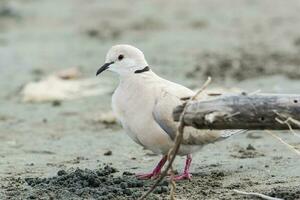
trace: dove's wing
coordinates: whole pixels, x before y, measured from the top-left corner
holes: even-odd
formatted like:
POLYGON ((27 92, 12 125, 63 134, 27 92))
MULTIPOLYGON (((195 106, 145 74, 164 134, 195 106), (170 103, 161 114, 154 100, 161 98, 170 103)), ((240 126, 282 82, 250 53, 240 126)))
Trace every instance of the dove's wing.
MULTIPOLYGON (((180 98, 189 97, 195 94, 194 92, 182 86, 172 83, 171 86, 169 82, 167 87, 162 87, 162 88, 157 97, 155 103, 152 114, 156 122, 169 136, 173 140, 175 139, 177 132, 178 122, 173 121, 173 115, 172 117, 173 110, 176 106, 180 105, 184 102, 180 98)), ((192 127, 185 127, 183 144, 196 145, 200 145, 217 141, 227 138, 235 134, 240 133, 245 131, 242 130, 232 130, 220 131, 202 130, 198 130, 192 127)))
POLYGON ((173 109, 184 102, 180 99, 183 98, 190 97, 195 94, 194 93, 193 91, 185 87, 169 81, 163 79, 159 80, 161 81, 159 87, 157 96, 155 100, 155 104, 152 112, 154 119, 159 125, 170 137, 173 141, 175 139, 177 130, 178 123, 174 122, 172 117, 173 109))
POLYGON ((169 136, 172 140, 174 140, 176 136, 177 127, 177 123, 174 122, 172 118, 172 109, 176 107, 176 106, 180 104, 180 100, 179 99, 169 95, 170 94, 165 93, 165 94, 160 97, 161 98, 156 99, 155 105, 152 113, 154 118, 154 119, 159 125, 169 136))

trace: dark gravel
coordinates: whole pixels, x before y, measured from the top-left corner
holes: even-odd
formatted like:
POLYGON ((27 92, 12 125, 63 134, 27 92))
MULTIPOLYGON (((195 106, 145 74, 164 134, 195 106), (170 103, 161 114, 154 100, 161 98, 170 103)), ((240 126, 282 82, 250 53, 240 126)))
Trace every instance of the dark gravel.
POLYGON ((283 187, 279 187, 277 188, 273 188, 271 192, 268 195, 272 197, 282 198, 283 199, 289 200, 290 199, 300 199, 300 187, 289 187, 291 188, 283 187))
MULTIPOLYGON (((81 169, 59 170, 56 176, 48 178, 41 178, 37 177, 29 178, 18 178, 12 177, 7 179, 8 184, 0 190, 4 191, 6 199, 47 199, 55 200, 59 199, 68 200, 86 199, 109 200, 118 200, 137 199, 154 184, 154 180, 138 180, 133 173, 126 171, 121 174, 117 169, 109 165, 105 165, 94 170, 86 169, 81 169)), ((240 171, 231 172, 227 171, 222 171, 210 169, 206 172, 194 173, 192 181, 180 181, 176 183, 176 197, 180 199, 213 199, 217 196, 221 199, 227 200, 236 199, 257 199, 250 196, 239 195, 233 192, 233 189, 238 189, 244 191, 252 191, 247 188, 252 186, 261 184, 260 182, 254 181, 249 178, 240 178, 240 181, 234 182, 230 184, 226 184, 226 180, 228 176, 234 175, 240 177, 240 171)), ((300 199, 300 189, 297 187, 283 187, 276 185, 260 190, 254 191, 274 197, 293 200, 300 199)), ((147 199, 169 199, 169 192, 168 181, 164 180, 147 199)))
MULTIPOLYGON (((6 192, 9 199, 21 198, 26 199, 96 199, 100 200, 123 199, 136 199, 140 196, 153 185, 154 181, 145 180, 138 180, 135 175, 129 172, 123 172, 120 176, 117 169, 108 165, 106 165, 95 170, 85 169, 80 169, 70 170, 70 172, 63 170, 59 170, 56 176, 48 178, 42 178, 36 177, 32 178, 18 179, 13 180, 10 188, 6 188, 6 192), (20 184, 16 184, 17 181, 20 184)), ((160 199, 167 195, 169 191, 168 185, 168 181, 164 181, 155 189, 154 194, 150 195, 148 199, 158 199, 157 195, 159 195, 160 199)))

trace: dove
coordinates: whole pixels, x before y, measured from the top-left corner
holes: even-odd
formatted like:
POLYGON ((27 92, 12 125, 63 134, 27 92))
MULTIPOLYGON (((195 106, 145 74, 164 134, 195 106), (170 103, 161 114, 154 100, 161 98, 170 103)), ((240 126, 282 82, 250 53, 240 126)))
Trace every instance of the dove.
MULTIPOLYGON (((182 104, 182 98, 194 96, 195 92, 179 84, 167 80, 160 77, 152 71, 146 60, 142 51, 131 45, 122 44, 111 47, 106 56, 105 63, 100 67, 96 73, 96 76, 107 70, 119 74, 119 84, 114 92, 112 96, 112 110, 125 131, 133 141, 147 149, 152 151, 157 154, 161 154, 162 158, 156 167, 149 173, 136 175, 142 179, 148 179, 157 178, 160 174, 163 167, 167 160, 167 154, 174 144, 178 123, 173 121, 172 115, 173 109, 177 106, 182 104)), ((180 147, 178 154, 182 156, 186 156, 185 166, 182 174, 177 175, 174 179, 176 180, 191 179, 190 167, 192 160, 192 153, 199 151, 204 145, 225 139, 240 132, 241 131, 222 131, 198 130, 191 127, 185 127, 185 134, 188 137, 195 137, 195 142, 184 143, 180 147)))

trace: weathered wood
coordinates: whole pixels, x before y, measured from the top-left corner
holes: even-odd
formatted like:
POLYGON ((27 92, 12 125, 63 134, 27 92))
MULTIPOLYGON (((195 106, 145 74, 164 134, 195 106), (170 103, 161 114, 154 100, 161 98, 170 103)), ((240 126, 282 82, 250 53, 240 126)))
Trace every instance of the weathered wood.
MULTIPOLYGON (((300 121, 300 95, 285 95, 265 94, 247 95, 224 95, 208 100, 202 100, 196 101, 188 105, 186 112, 183 118, 185 125, 194 127, 198 129, 214 129, 218 130, 225 129, 237 129, 260 130, 266 129, 273 130, 284 130, 288 129, 288 125, 279 123, 276 119, 286 120, 289 116, 296 120, 300 121), (278 113, 283 116, 278 116, 278 113)), ((178 122, 179 117, 182 112, 183 106, 179 106, 174 109, 173 116, 174 120, 178 122)), ((295 129, 300 129, 299 125, 292 123, 289 124, 295 129)))

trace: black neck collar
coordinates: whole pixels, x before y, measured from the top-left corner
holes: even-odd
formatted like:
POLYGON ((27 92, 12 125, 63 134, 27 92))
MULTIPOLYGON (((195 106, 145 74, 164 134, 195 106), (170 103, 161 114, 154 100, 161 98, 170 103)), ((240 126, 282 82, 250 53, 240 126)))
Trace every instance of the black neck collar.
POLYGON ((133 73, 141 73, 145 72, 150 71, 150 67, 148 66, 146 66, 146 67, 140 70, 137 70, 133 73))

